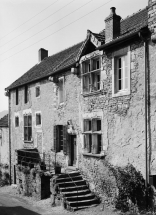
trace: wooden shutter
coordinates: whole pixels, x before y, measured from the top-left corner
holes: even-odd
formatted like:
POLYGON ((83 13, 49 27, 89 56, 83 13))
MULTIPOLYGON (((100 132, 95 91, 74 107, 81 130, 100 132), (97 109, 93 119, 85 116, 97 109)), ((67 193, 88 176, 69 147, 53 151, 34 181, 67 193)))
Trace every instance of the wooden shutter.
POLYGON ((68 153, 69 137, 69 134, 67 132, 67 125, 63 126, 63 151, 66 156, 68 153))
POLYGON ((53 148, 55 152, 58 152, 59 143, 58 142, 58 127, 59 126, 55 125, 53 131, 53 148))

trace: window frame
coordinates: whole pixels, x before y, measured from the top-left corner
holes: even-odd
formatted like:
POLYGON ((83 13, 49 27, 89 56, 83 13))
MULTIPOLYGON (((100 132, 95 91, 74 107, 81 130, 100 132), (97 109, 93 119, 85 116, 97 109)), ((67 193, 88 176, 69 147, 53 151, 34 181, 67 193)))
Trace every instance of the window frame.
POLYGON ((24 132, 24 142, 32 142, 32 114, 26 114, 22 117, 24 117, 24 122, 23 120, 24 124, 23 126, 24 132), (26 134, 25 129, 27 130, 27 139, 25 139, 25 132, 26 134), (31 125, 29 125, 29 119, 31 116, 31 125), (25 121, 25 117, 27 117, 27 124, 25 121), (30 138, 29 135, 29 131, 30 133, 30 138), (26 124, 28 125, 25 125, 26 124))
POLYGON ((112 97, 115 97, 129 95, 130 93, 131 74, 130 63, 130 47, 126 47, 124 48, 123 48, 114 52, 112 58, 112 97), (121 57, 121 63, 123 60, 123 68, 122 66, 123 72, 123 88, 121 89, 119 89, 119 79, 118 74, 119 68, 118 61, 121 57), (127 70, 127 86, 129 87, 125 88, 125 78, 126 68, 127 70), (125 66, 125 58, 127 58, 127 66, 125 66))
POLYGON ((100 54, 96 55, 94 55, 89 58, 82 60, 81 64, 81 68, 82 86, 82 93, 85 94, 96 93, 101 91, 101 70, 102 72, 101 61, 102 61, 101 58, 102 58, 100 54), (97 67, 97 62, 99 62, 98 65, 97 67), (98 81, 98 76, 100 77, 98 81), (89 65, 91 66, 86 66, 89 65), (85 89, 86 87, 86 91, 85 89))
POLYGON ((95 117, 91 118, 84 118, 83 121, 83 131, 84 145, 84 149, 86 149, 88 150, 88 153, 92 154, 96 154, 98 155, 102 153, 103 149, 103 143, 102 126, 102 121, 101 117, 95 117), (98 121, 100 121, 100 130, 98 130, 98 121), (94 152, 93 146, 95 146, 96 144, 96 148, 94 152), (87 149, 87 144, 89 144, 89 148, 87 149), (87 122, 88 120, 89 124, 87 126, 87 122), (100 135, 100 141, 98 139, 100 135), (96 121, 96 125, 95 123, 96 121), (85 128, 86 126, 86 130, 85 128), (95 141, 95 145, 94 143, 95 141), (98 143, 100 142, 100 144, 98 143))

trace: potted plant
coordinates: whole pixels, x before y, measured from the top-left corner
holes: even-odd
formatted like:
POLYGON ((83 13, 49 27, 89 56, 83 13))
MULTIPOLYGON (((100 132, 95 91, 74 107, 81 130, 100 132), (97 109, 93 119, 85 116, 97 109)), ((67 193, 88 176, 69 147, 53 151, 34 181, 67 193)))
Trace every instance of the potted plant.
POLYGON ((55 174, 61 174, 61 164, 57 162, 55 162, 54 166, 55 170, 55 174))

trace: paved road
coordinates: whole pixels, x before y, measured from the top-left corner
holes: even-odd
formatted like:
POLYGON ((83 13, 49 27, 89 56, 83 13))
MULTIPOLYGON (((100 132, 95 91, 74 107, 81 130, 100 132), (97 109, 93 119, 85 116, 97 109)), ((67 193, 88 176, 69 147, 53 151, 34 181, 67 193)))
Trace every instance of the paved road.
POLYGON ((32 207, 32 205, 28 204, 28 202, 19 198, 12 196, 8 194, 0 193, 0 215, 44 215, 42 214, 47 215, 45 214, 49 215, 43 209, 35 207, 32 207))

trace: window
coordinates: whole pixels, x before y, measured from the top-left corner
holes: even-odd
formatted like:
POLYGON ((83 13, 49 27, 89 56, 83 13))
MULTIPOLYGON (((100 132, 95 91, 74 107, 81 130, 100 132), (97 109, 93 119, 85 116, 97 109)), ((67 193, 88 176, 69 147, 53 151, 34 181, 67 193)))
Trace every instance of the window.
POLYGON ((40 87, 38 87, 40 86, 36 87, 36 97, 39 97, 40 95, 40 87))
POLYGON ((32 116, 30 115, 25 115, 24 118, 24 141, 31 141, 32 139, 32 116))
POLYGON ((59 151, 62 151, 63 149, 63 125, 59 125, 58 127, 58 131, 59 145, 59 151))
POLYGON ((100 90, 101 73, 100 62, 100 57, 96 57, 86 61, 82 62, 82 71, 83 87, 83 92, 85 93, 94 92, 100 90))
POLYGON ((54 128, 53 132, 54 130, 53 136, 54 140, 53 145, 53 149, 57 152, 61 152, 62 150, 64 154, 67 155, 68 151, 69 139, 69 135, 67 131, 67 125, 55 125, 54 128))
POLYGON ((99 154, 102 150, 102 140, 101 123, 101 119, 97 118, 93 118, 95 119, 84 119, 84 147, 88 153, 99 154))
POLYGON ((116 52, 116 54, 113 59, 113 79, 112 83, 113 82, 112 86, 113 88, 112 90, 113 96, 119 96, 126 95, 130 94, 130 53, 127 47, 116 52))
POLYGON ((27 103, 29 99, 28 94, 29 96, 28 91, 28 86, 26 84, 24 91, 24 102, 27 103))
POLYGON ((41 125, 41 113, 36 113, 36 126, 41 125))
POLYGON ((15 118, 15 127, 19 127, 19 117, 17 115, 15 118))
POLYGON ((19 95, 18 88, 16 88, 16 105, 18 105, 19 101, 19 95))
POLYGON ((58 100, 59 104, 64 102, 64 78, 60 78, 59 80, 59 84, 57 85, 59 85, 58 92, 58 100))

